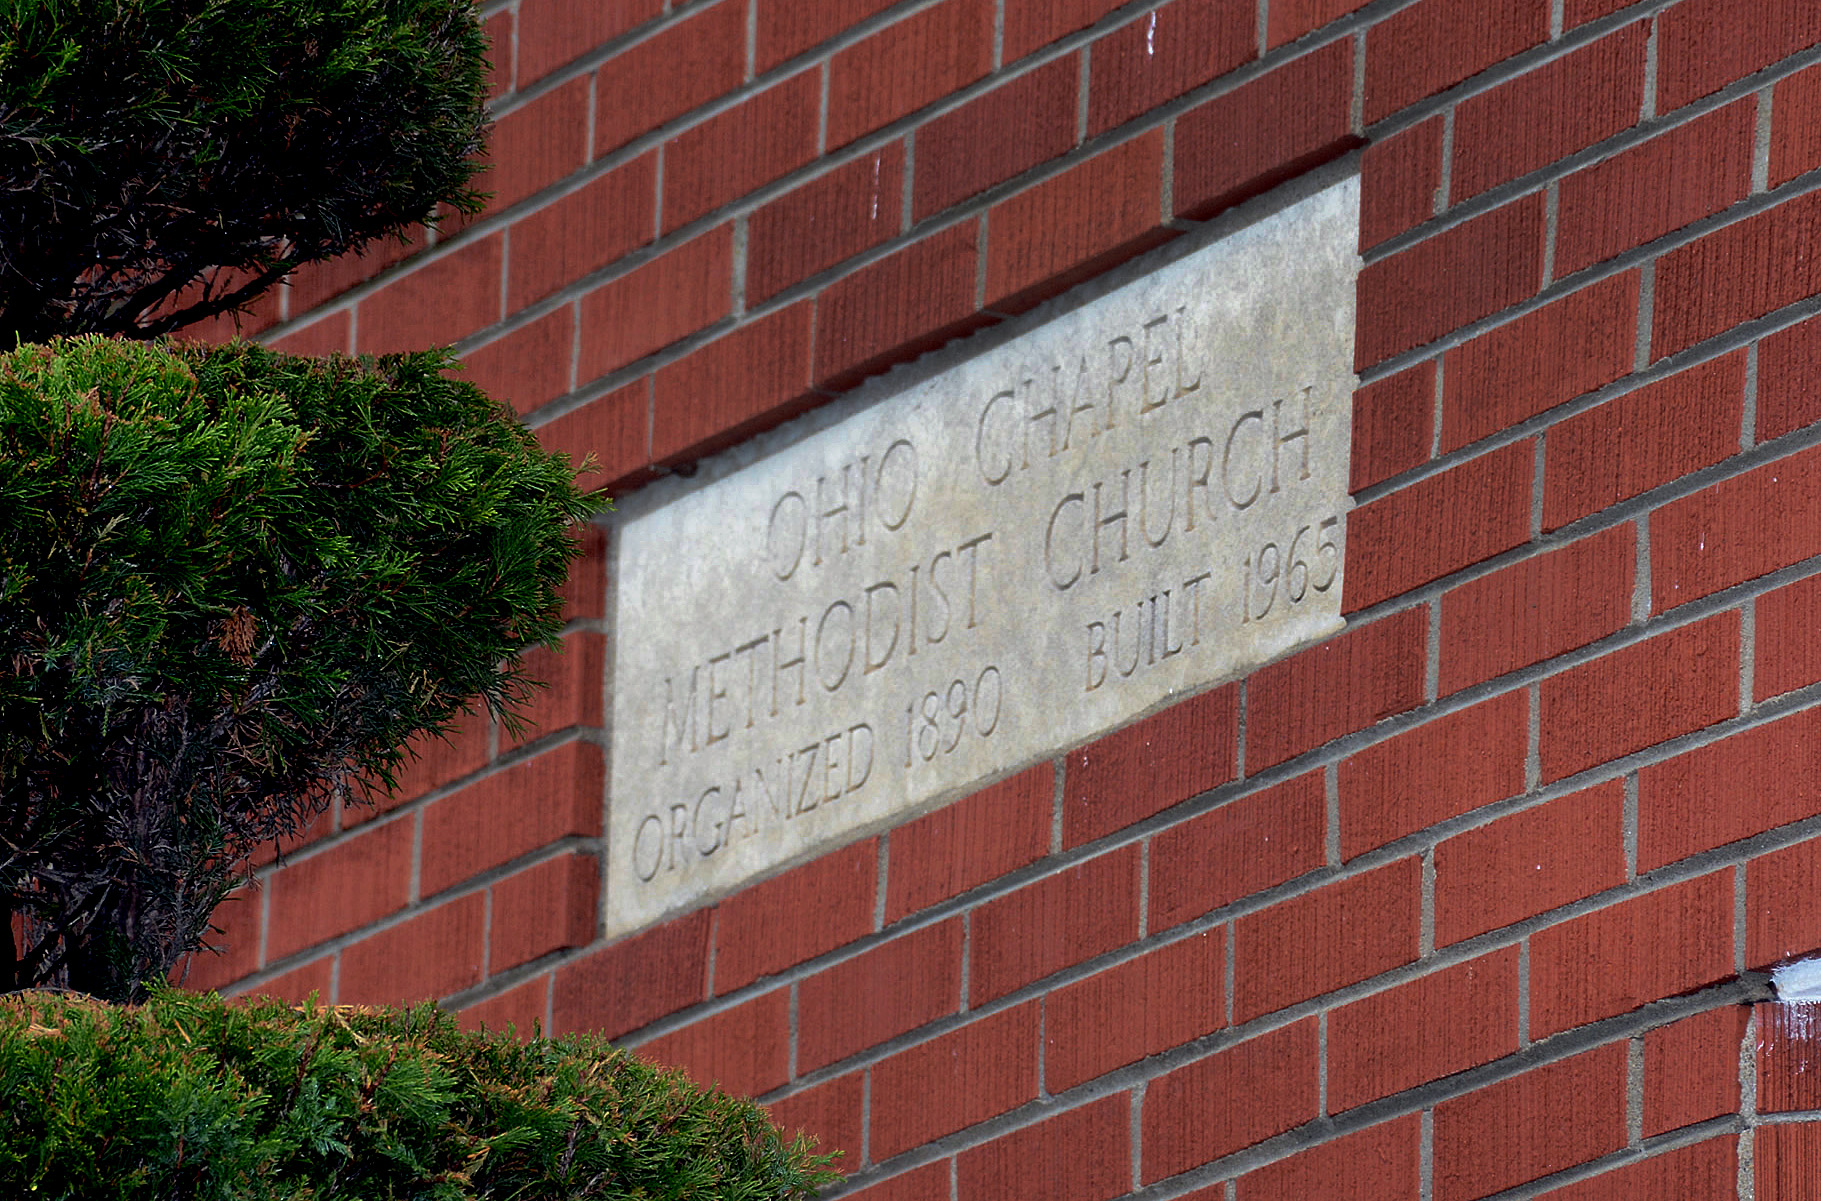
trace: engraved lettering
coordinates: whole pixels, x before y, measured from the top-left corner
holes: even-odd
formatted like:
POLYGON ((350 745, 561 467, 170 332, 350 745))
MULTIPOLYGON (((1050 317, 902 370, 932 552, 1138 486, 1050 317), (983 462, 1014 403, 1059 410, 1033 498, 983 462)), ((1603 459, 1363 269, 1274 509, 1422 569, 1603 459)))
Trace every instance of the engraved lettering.
POLYGON ((1003 446, 1003 467, 992 466, 1000 461, 996 451, 989 452, 987 447, 988 429, 995 407, 1002 401, 1011 402, 1016 399, 1014 391, 1002 391, 993 395, 982 408, 975 434, 975 459, 982 478, 989 486, 996 486, 1002 483, 1009 477, 1014 465, 1014 457, 1009 443, 1003 446))
POLYGON ((1097 574, 1101 569, 1101 534, 1109 526, 1117 522, 1119 531, 1119 552, 1116 562, 1124 562, 1128 557, 1126 532, 1127 526, 1130 469, 1120 471, 1120 482, 1121 486, 1119 506, 1116 510, 1104 511, 1102 504, 1102 483, 1096 482, 1093 486, 1094 504, 1092 550, 1090 565, 1090 574, 1097 574))
POLYGON ((1222 463, 1222 477, 1225 494, 1229 502, 1235 509, 1244 510, 1256 502, 1263 488, 1262 473, 1254 483, 1252 489, 1243 499, 1235 493, 1233 486, 1233 455, 1236 441, 1242 428, 1249 423, 1257 421, 1262 429, 1264 420, 1264 411, 1255 409, 1245 413, 1229 428, 1222 463))
POLYGON ((772 508, 767 528, 767 557, 772 566, 773 573, 780 581, 790 579, 800 565, 807 536, 807 502, 801 494, 793 490, 782 494, 772 508), (781 514, 785 520, 780 524, 781 514))
POLYGON ((1086 500, 1081 492, 1072 492, 1063 497, 1053 509, 1046 528, 1044 547, 1046 571, 1050 582, 1059 591, 1067 591, 1080 579, 1083 571, 1081 553, 1077 552, 1072 562, 1073 570, 1065 579, 1058 574, 1055 544, 1057 523, 1064 510, 1070 506, 1083 506, 1086 500))
POLYGON ((845 680, 852 663, 856 638, 853 606, 844 600, 836 600, 827 606, 819 620, 815 641, 815 668, 817 681, 826 692, 835 692, 845 680), (836 634, 832 644, 840 650, 839 670, 831 682, 824 664, 833 660, 833 655, 825 654, 830 645, 829 621, 838 610, 845 614, 845 635, 836 634))
MULTIPOLYGON (((898 645, 900 629, 899 588, 890 581, 881 581, 865 588, 865 649, 863 674, 870 674, 884 667, 890 660, 898 645), (875 658, 875 636, 884 622, 889 602, 889 638, 875 658)), ((882 633, 878 640, 883 641, 882 633)))

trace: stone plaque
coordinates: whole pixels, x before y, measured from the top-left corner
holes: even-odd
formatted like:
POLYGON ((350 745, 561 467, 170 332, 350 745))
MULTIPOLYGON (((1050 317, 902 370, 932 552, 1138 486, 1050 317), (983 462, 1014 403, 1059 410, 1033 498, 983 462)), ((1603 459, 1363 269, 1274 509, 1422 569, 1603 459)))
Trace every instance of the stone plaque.
POLYGON ((608 932, 627 931, 944 801, 1339 630, 1348 492, 1358 209, 1357 178, 1349 178, 671 501, 628 512, 615 537, 608 897, 608 932))

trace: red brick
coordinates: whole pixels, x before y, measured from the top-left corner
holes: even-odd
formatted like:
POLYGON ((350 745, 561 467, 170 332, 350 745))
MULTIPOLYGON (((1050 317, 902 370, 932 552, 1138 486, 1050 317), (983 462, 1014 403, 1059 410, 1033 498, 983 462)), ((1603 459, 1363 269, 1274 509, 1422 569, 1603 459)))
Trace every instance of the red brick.
POLYGON ((1471 961, 1445 968, 1338 1009, 1330 1015, 1328 1031, 1328 1112, 1336 1113, 1518 1052, 1519 951, 1512 945, 1471 961))
POLYGON ((600 835, 603 764, 600 749, 593 744, 571 741, 480 780, 424 808, 419 890, 427 898, 480 872, 566 837, 600 835))
POLYGON ((1785 960, 1807 956, 1821 948, 1821 842, 1810 840, 1751 859, 1747 865, 1747 966, 1756 971, 1785 960))
POLYGON ((1418 1201, 1421 1195, 1421 1115, 1411 1114, 1310 1148, 1240 1177, 1237 1184, 1238 1201, 1305 1201, 1319 1196, 1324 1201, 1418 1201))
POLYGON ((1101 1201, 1125 1194, 1131 1185, 1130 1094, 1114 1093, 965 1151, 957 1159, 956 1197, 961 1201, 1101 1201))
POLYGON ((1725 0, 1687 0, 1664 11, 1658 20, 1658 111, 1667 113, 1821 40, 1821 10, 1802 0, 1762 0, 1744 7, 1725 0))
POLYGON ((1755 1168, 1755 1197, 1760 1201, 1806 1201, 1814 1196, 1814 1183, 1821 1174, 1821 1123, 1800 1122, 1759 1126, 1753 1132, 1755 1168))
POLYGON ((834 1166, 839 1170, 857 1171, 863 1161, 865 1107, 864 1102, 864 1072, 854 1072, 773 1102, 768 1108, 772 1120, 788 1140, 800 1132, 814 1140, 816 1154, 838 1153, 841 1157, 834 1166))
POLYGON ((1433 1165, 1435 1201, 1468 1201, 1595 1158, 1626 1145, 1627 1047, 1617 1042, 1438 1103, 1434 1110, 1433 1165))
POLYGON ((1006 0, 1004 17, 1003 60, 1008 64, 1045 45, 1092 25, 1120 5, 1119 0, 1006 0))
POLYGON ((1649 23, 1640 20, 1586 47, 1544 64, 1500 86, 1465 99, 1456 109, 1450 201, 1455 204, 1601 141, 1638 123, 1641 114, 1649 23))
MULTIPOLYGON (((1821 1110, 1821 1073, 1814 1070, 1817 1060, 1817 1002, 1775 1002, 1756 1004, 1757 1026, 1756 1052, 1757 1112, 1761 1113, 1821 1110)), ((1735 1036, 1732 1047, 1736 1051, 1739 1039, 1735 1036)))
POLYGON ((1366 0, 1276 0, 1270 6, 1267 21, 1267 46, 1274 49, 1363 7, 1366 0))
POLYGON ((623 276, 585 294, 580 303, 582 330, 578 377, 585 380, 605 375, 729 316, 732 302, 732 227, 725 224, 697 238, 666 251, 623 276))
POLYGON ((1442 598, 1440 692, 1444 695, 1587 644, 1622 629, 1630 620, 1635 570, 1634 531, 1631 525, 1615 526, 1555 550, 1526 559, 1448 591, 1442 598))
POLYGON ((531 412, 570 390, 575 341, 574 306, 566 305, 463 356, 468 380, 494 398, 508 403, 518 415, 531 412))
POLYGON ((517 57, 517 86, 524 87, 575 58, 661 14, 664 0, 592 0, 583 4, 572 0, 522 0, 519 10, 517 57))
POLYGON ((1623 780, 1613 780, 1556 799, 1465 832, 1439 844, 1435 852, 1435 943, 1440 947, 1498 929, 1623 884, 1626 879, 1623 780))
POLYGON ((617 260, 653 239, 657 196, 657 154, 648 153, 594 179, 583 186, 551 201, 512 224, 507 283, 507 311, 514 311, 617 260))
POLYGON ((578 548, 577 556, 571 561, 568 578, 560 591, 563 599, 562 620, 569 621, 588 618, 601 619, 605 617, 606 568, 607 542, 605 531, 591 524, 574 529, 578 548))
POLYGON ((447 738, 426 732, 415 735, 405 743, 406 757, 395 772, 396 787, 388 794, 376 785, 357 798, 361 803, 343 805, 342 826, 348 829, 482 768, 490 761, 489 742, 492 721, 484 707, 477 704, 476 711, 455 714, 447 738))
POLYGON ((1447 230, 1398 253, 1365 266, 1360 275, 1358 292, 1360 320, 1356 341, 1356 367, 1361 370, 1391 356, 1421 345, 1534 295, 1540 284, 1544 245, 1544 197, 1534 193, 1447 230))
POLYGON ((1326 810, 1324 773, 1317 770, 1236 800, 1159 832, 1151 842, 1149 930, 1160 931, 1323 866, 1325 859, 1326 810))
POLYGON ((713 917, 712 910, 699 910, 684 917, 653 927, 562 965, 556 973, 552 1005, 552 1035, 584 1030, 614 1039, 707 998, 708 951, 713 917))
POLYGON ((1176 215, 1202 219, 1268 190, 1360 144, 1351 124, 1354 55, 1351 41, 1342 41, 1294 60, 1267 75, 1183 113, 1175 123, 1173 197, 1176 215))
POLYGON ((517 737, 502 727, 501 744, 502 752, 556 732, 578 726, 595 727, 602 726, 606 639, 600 633, 581 631, 564 638, 555 652, 540 646, 528 649, 519 660, 527 679, 547 685, 531 694, 530 701, 521 712, 526 726, 517 737))
POLYGON ((1564 29, 1573 29, 1600 17, 1608 15, 1628 6, 1630 0, 1566 0, 1564 8, 1564 29))
POLYGON ((717 919, 714 988, 717 995, 727 994, 761 977, 805 961, 873 933, 878 864, 878 840, 868 838, 733 895, 721 904, 717 919))
POLYGON ((993 320, 977 313, 975 302, 977 282, 979 221, 971 220, 945 229, 841 278, 822 291, 818 299, 814 377, 820 387, 846 388, 897 363, 909 361, 993 320))
POLYGON ((1240 1023, 1371 977, 1418 959, 1422 901, 1420 859, 1411 857, 1317 889, 1240 918, 1235 926, 1234 1021, 1240 1023))
POLYGON ((1748 99, 1696 119, 1568 176, 1560 183, 1556 247, 1556 276, 1568 275, 1716 213, 1750 193, 1756 105, 1748 99))
POLYGON ((1569 1186, 1540 1194, 1541 1201, 1654 1201, 1667 1197, 1702 1198, 1732 1198, 1737 1182, 1737 1138, 1727 1136, 1672 1149, 1620 1167, 1569 1186))
POLYGON ((1733 973, 1733 871, 1728 869, 1613 904, 1532 935, 1530 976, 1531 1034, 1536 1038, 1632 1010, 1661 998, 1685 993, 1728 977, 1733 973))
POLYGON ((580 169, 588 160, 587 131, 590 81, 584 77, 570 81, 495 119, 482 160, 487 164, 475 184, 491 193, 487 203, 489 211, 497 212, 513 205, 580 169))
POLYGON ((1362 252, 1435 216, 1442 177, 1445 118, 1438 115, 1366 147, 1361 160, 1361 204, 1359 244, 1362 252))
POLYGON ((1527 440, 1501 447, 1360 506, 1348 517, 1349 570, 1344 582, 1344 611, 1352 612, 1369 607, 1528 542, 1536 446, 1527 440))
MULTIPOLYGON (((180 327, 170 335, 173 339, 209 345, 221 345, 237 337, 250 340, 279 323, 283 295, 281 289, 274 286, 254 297, 244 310, 233 310, 180 327)), ((170 306, 202 300, 200 283, 184 290, 170 306)), ((246 273, 230 272, 220 288, 236 287, 252 280, 246 273)), ((160 316, 165 306, 159 306, 153 313, 160 316)))
POLYGON ((341 957, 336 1001, 343 1004, 404 1004, 441 998, 478 984, 483 978, 486 899, 483 893, 474 893, 438 907, 344 948, 341 957))
POLYGON ((804 301, 744 325, 662 369, 655 375, 652 454, 656 462, 671 463, 693 459, 797 414, 808 389, 814 314, 814 302, 804 301))
POLYGON ((300 1005, 312 999, 320 1003, 328 1003, 331 998, 333 955, 327 955, 318 959, 270 978, 260 985, 246 989, 234 995, 249 997, 267 997, 300 1005))
POLYGON ((544 1031, 550 980, 548 974, 532 978, 500 994, 462 1009, 457 1015, 458 1024, 463 1030, 474 1031, 512 1032, 520 1042, 539 1035, 544 1031))
POLYGON ((423 250, 427 244, 426 230, 420 225, 411 228, 403 242, 393 238, 376 239, 362 248, 334 258, 306 264, 287 277, 289 312, 294 316, 301 316, 358 284, 378 276, 389 267, 423 250))
POLYGON ((1811 618, 1821 607, 1821 576, 1813 576, 1760 596, 1755 603, 1755 648, 1754 695, 1760 701, 1821 680, 1821 632, 1811 618))
POLYGON ((1238 691, 1236 685, 1209 691, 1069 753, 1066 761, 1062 822, 1063 847, 1075 847, 1130 825, 1233 778, 1236 765, 1238 691))
POLYGON ((759 0, 756 7, 756 71, 761 74, 807 50, 819 45, 891 6, 893 0, 759 0))
POLYGON ((191 991, 216 991, 258 970, 261 917, 263 902, 256 885, 246 885, 237 889, 216 907, 210 918, 210 927, 202 941, 202 949, 184 956, 170 974, 172 981, 191 991))
POLYGON ((492 890, 488 970, 492 975, 557 950, 583 946, 594 940, 599 907, 600 865, 597 856, 574 854, 554 858, 499 882, 492 890))
POLYGON ((1812 387, 1812 381, 1821 375, 1821 319, 1811 318, 1796 325, 1766 336, 1759 344, 1759 363, 1755 434, 1758 441, 1767 441, 1821 420, 1821 391, 1812 387))
POLYGON ((646 477, 651 459, 648 448, 651 417, 650 382, 643 378, 597 398, 537 428, 536 433, 544 450, 569 454, 579 488, 588 489, 612 486, 617 493, 646 477), (580 470, 591 456, 594 463, 589 470, 580 470))
MULTIPOLYGON (((1088 118, 1088 136, 1098 136, 1253 59, 1256 54, 1256 5, 1243 0, 1170 0, 1094 41, 1090 47, 1091 75, 1088 118)), ((1286 138, 1291 125, 1277 127, 1286 138)))
POLYGON ((266 961, 272 964, 323 940, 357 929, 403 907, 409 899, 414 822, 409 816, 349 836, 315 855, 286 864, 268 879, 270 924, 267 934, 266 961))
POLYGON ((1543 781, 1554 781, 1733 716, 1738 710, 1739 614, 1729 611, 1612 652, 1544 680, 1541 685, 1540 752, 1543 781))
POLYGON ((1748 1012, 1743 1005, 1728 1005, 1648 1031, 1644 1040, 1644 1087, 1642 1132, 1646 1138, 1739 1110, 1739 1051, 1748 1012))
POLYGON ((961 999, 962 921, 958 917, 902 936, 803 980, 798 987, 798 1071, 808 1073, 958 1011, 961 999))
POLYGON ((502 238, 497 234, 465 244, 456 250, 390 282, 360 302, 357 319, 357 346, 361 354, 412 351, 455 342, 500 319, 499 279, 501 270, 502 238))
POLYGON ((686 130, 665 144, 663 195, 663 230, 670 232, 810 162, 817 154, 816 141, 821 97, 820 70, 804 71, 686 130))
POLYGON ((1655 359, 1667 356, 1750 320, 1821 291, 1821 192, 1812 192, 1710 233, 1694 242, 1665 253, 1658 261, 1651 354, 1655 359))
POLYGON ((1124 143, 993 206, 988 216, 986 307, 1002 312, 1017 312, 1174 236, 1161 223, 1162 133, 1154 130, 1124 143))
POLYGON ((1256 672, 1248 682, 1248 710, 1246 760, 1248 771, 1256 772, 1422 703, 1427 614, 1420 606, 1351 629, 1319 645, 1256 672))
MULTIPOLYGON (((1782 80, 1776 85, 1772 105, 1772 123, 1768 185, 1774 188, 1821 165, 1821 129, 1816 128, 1821 121, 1821 68, 1811 67, 1782 80)), ((1742 109, 1749 107, 1745 101, 1731 107, 1742 109)))
POLYGON ((1154 1079, 1147 1088, 1142 1115, 1142 1180, 1146 1184, 1174 1175, 1287 1131, 1319 1116, 1318 1080, 1319 1056, 1317 1018, 1308 1018, 1237 1044, 1154 1079))
POLYGON ((1471 340, 1447 355, 1444 375, 1442 451, 1451 451, 1502 430, 1628 374, 1635 356, 1639 277, 1634 271, 1594 284, 1471 340))
POLYGON ((1651 515, 1653 608, 1660 612, 1821 553, 1821 448, 1810 448, 1764 465, 1663 506, 1651 515))
POLYGON ((1068 56, 1030 71, 926 123, 916 130, 916 167, 912 188, 913 219, 918 221, 1072 149, 1076 143, 1080 70, 1077 56, 1068 56))
POLYGON ((661 1064, 683 1069, 691 1079, 704 1086, 716 1085, 735 1097, 757 1097, 786 1083, 789 1075, 789 990, 781 988, 636 1047, 636 1054, 661 1064))
POLYGON ((853 1201, 951 1201, 951 1182, 952 1160, 942 1159, 897 1175, 847 1195, 853 1201))
POLYGON ((876 1163, 1037 1099, 1040 1002, 1032 1001, 972 1022, 950 1032, 885 1058, 872 1068, 871 1157, 876 1163))
POLYGON ((1432 721, 1364 749, 1342 763, 1339 769, 1339 808, 1343 861, 1471 810, 1524 791, 1528 733, 1528 696, 1524 691, 1513 691, 1432 721))
POLYGON ((1551 530, 1719 461, 1738 451, 1747 358, 1742 350, 1637 389, 1560 423, 1548 432, 1545 467, 1544 527, 1551 530))
POLYGON ((487 99, 492 100, 513 90, 512 78, 514 61, 513 30, 514 13, 502 11, 487 17, 482 28, 488 44, 487 54, 489 62, 487 99))
POLYGON ((1639 771, 1638 868, 1642 872, 1821 813, 1821 709, 1810 709, 1711 743, 1662 763, 1647 766, 1639 771))
POLYGON ((831 151, 984 77, 992 68, 995 10, 993 0, 948 0, 901 19, 835 54, 829 62, 826 148, 831 151))
POLYGON ((1420 465, 1429 459, 1434 421, 1436 360, 1428 360, 1415 367, 1359 388, 1354 394, 1350 491, 1356 492, 1420 465))
POLYGON ((723 0, 714 4, 695 4, 685 18, 607 60, 596 74, 595 154, 601 156, 740 86, 745 73, 747 4, 739 0, 723 0))
POLYGON ((344 308, 266 342, 272 349, 287 354, 316 357, 326 357, 333 353, 351 353, 351 314, 344 308))
POLYGON ((749 217, 746 286, 746 303, 756 305, 802 279, 896 236, 902 227, 904 143, 894 142, 833 170, 758 209, 749 217))
POLYGON ((1059 1093, 1118 1068, 1210 1034, 1224 1024, 1225 933, 1217 929, 1197 933, 1048 994, 1045 1015, 1045 1090, 1059 1093))
POLYGON ((892 831, 889 837, 889 863, 885 920, 887 924, 1042 858, 1050 847, 1054 785, 1053 766, 1044 762, 892 831))
POLYGON ((1140 847, 1129 844, 981 905, 972 916, 969 1003, 975 1007, 1072 965, 1126 945, 1137 937, 1140 878, 1140 847))
POLYGON ((1489 67, 1543 41, 1549 36, 1550 6, 1547 0, 1425 0, 1381 20, 1368 31, 1364 120, 1368 124, 1428 96, 1441 92, 1489 67))

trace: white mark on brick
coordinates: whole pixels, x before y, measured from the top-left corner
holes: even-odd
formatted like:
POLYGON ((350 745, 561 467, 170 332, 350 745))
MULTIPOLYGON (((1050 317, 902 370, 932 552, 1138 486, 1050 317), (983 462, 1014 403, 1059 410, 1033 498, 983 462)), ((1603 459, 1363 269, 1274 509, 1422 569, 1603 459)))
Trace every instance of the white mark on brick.
POLYGON ((1157 21, 1157 13, 1155 9, 1150 15, 1146 36, 1146 49, 1147 57, 1153 57, 1155 52, 1155 36, 1157 21))
POLYGON ((874 157, 870 220, 877 221, 879 213, 879 193, 881 166, 881 155, 876 153, 874 157))
POLYGON ((1772 970, 1772 982, 1778 999, 1787 1002, 1821 1002, 1821 956, 1782 965, 1772 970))

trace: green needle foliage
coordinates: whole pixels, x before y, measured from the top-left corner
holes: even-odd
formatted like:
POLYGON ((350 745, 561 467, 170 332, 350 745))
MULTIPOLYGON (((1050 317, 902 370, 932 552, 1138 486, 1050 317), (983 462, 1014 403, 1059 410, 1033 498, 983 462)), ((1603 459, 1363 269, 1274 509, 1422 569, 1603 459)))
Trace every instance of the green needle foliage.
POLYGON ((486 41, 470 0, 0 0, 0 346, 86 331, 149 337, 243 305, 301 264, 341 254, 431 219, 442 204, 462 212, 478 211, 482 197, 468 187, 484 137, 486 41))
POLYGON ((195 946, 252 850, 298 830, 365 775, 389 781, 411 733, 443 729, 476 698, 508 721, 528 688, 514 656, 529 643, 554 643, 576 523, 604 503, 577 490, 568 458, 542 452, 532 435, 475 387, 444 376, 452 361, 441 351, 366 360, 293 358, 241 343, 215 349, 81 337, 0 354, 0 931, 22 918, 25 945, 0 937, 0 989, 58 983, 113 1000, 132 999, 195 946))
POLYGON ((143 1007, 115 1007, 35 992, 0 1000, 0 1195, 88 1201, 280 1201, 379 1201, 383 1199, 561 1201, 598 1199, 796 1201, 836 1177, 800 1138, 787 1145, 757 1105, 705 1090, 586 1035, 520 1043, 508 1037, 465 1034, 433 1007, 388 1011, 236 1003, 161 990, 143 1007))

